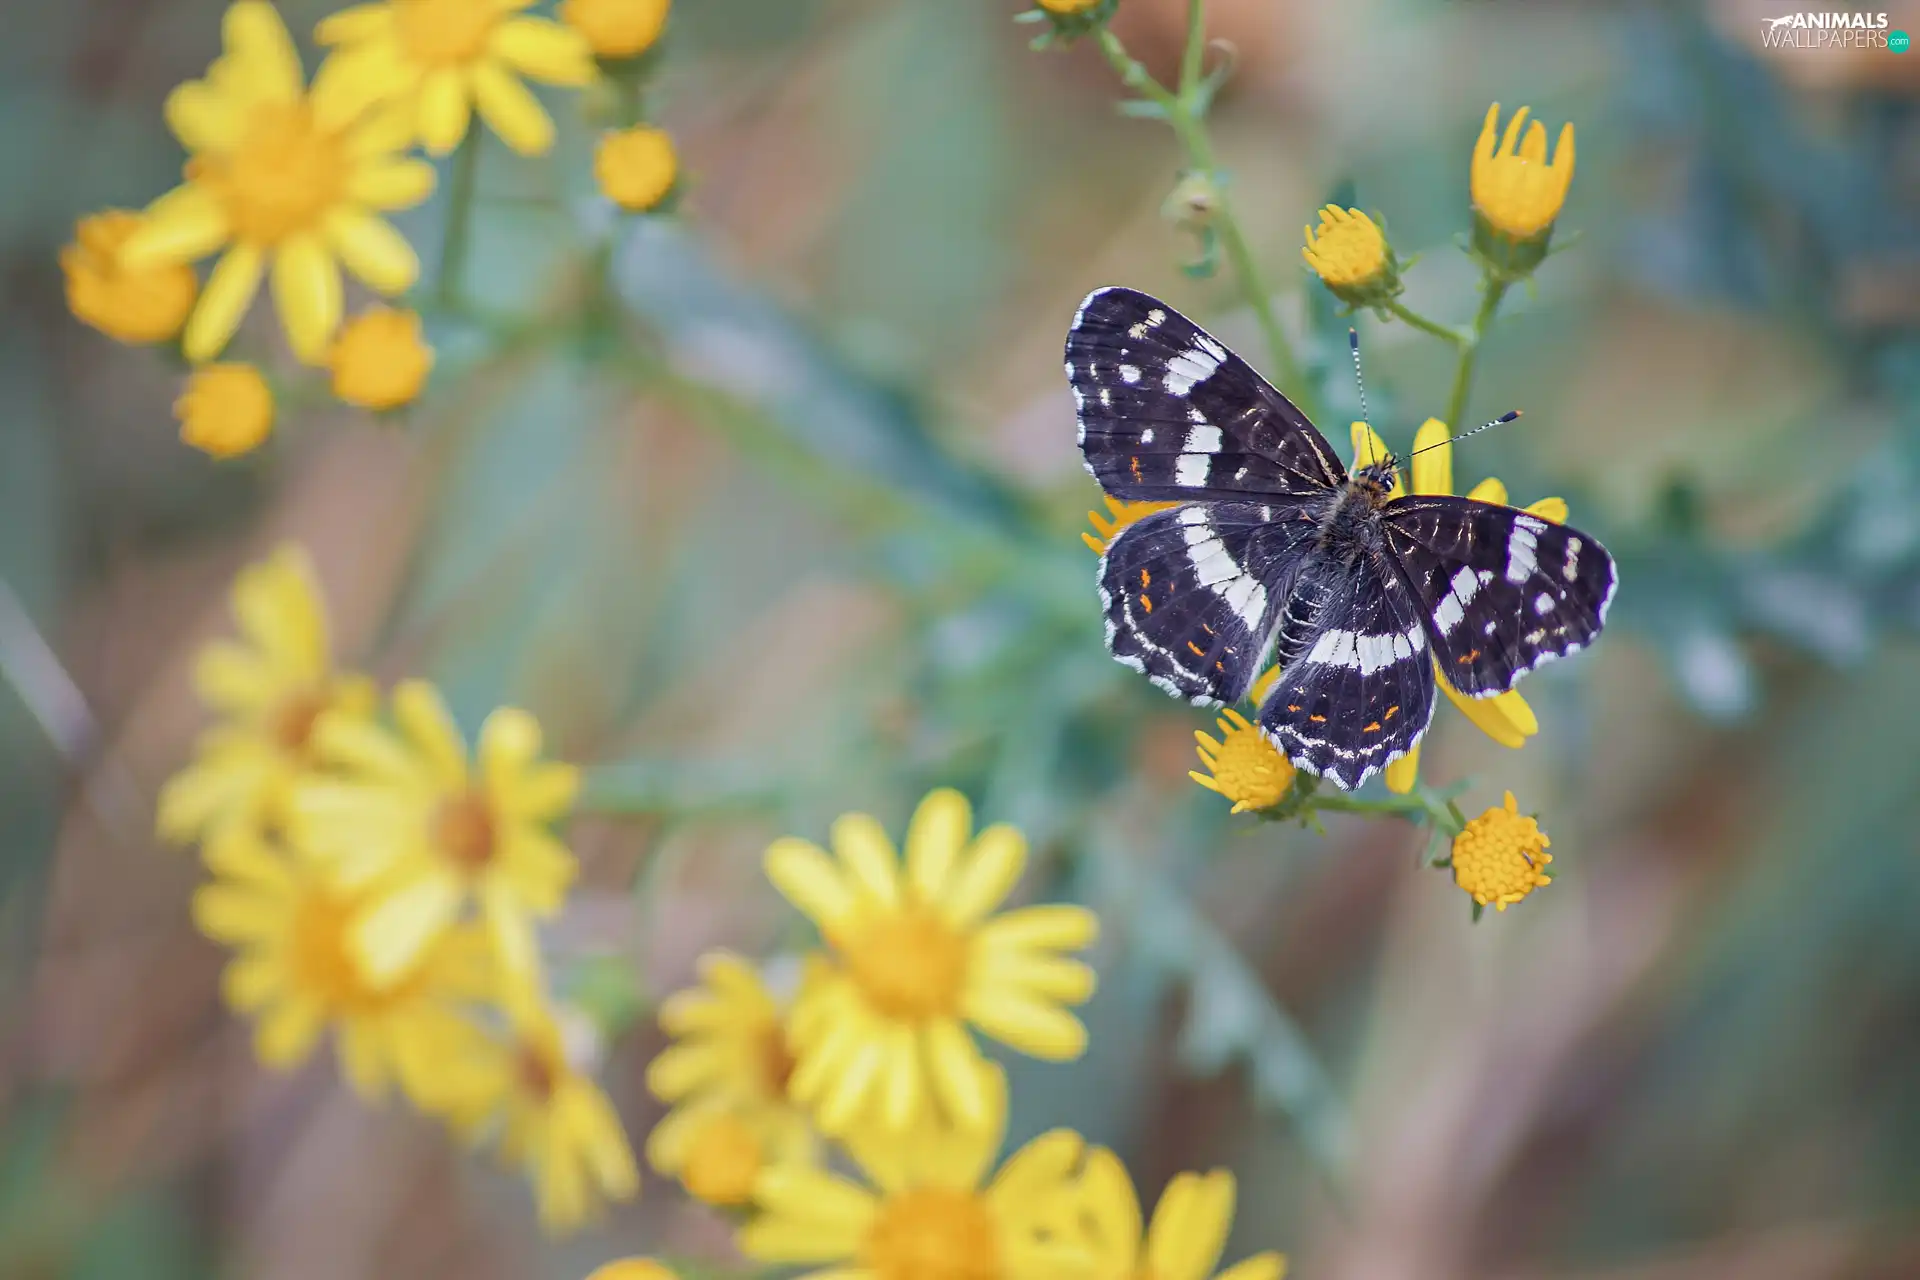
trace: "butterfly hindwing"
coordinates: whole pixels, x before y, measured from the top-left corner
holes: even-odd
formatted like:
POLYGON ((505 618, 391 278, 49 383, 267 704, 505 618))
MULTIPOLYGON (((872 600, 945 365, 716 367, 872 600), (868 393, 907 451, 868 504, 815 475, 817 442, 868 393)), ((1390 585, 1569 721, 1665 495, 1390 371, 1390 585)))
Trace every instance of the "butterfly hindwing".
POLYGON ((1187 505, 1150 514, 1119 532, 1101 562, 1100 583, 1110 650, 1119 661, 1141 672, 1168 692, 1205 706, 1238 701, 1252 684, 1283 598, 1315 530, 1311 521, 1298 519, 1299 503, 1229 502, 1187 505))
POLYGON ((1600 633, 1617 581, 1611 556, 1598 541, 1577 530, 1515 509, 1456 497, 1423 496, 1400 499, 1386 506, 1382 522, 1387 545, 1422 605, 1437 664, 1454 687, 1470 696, 1489 696, 1511 689, 1518 677, 1542 663, 1581 650, 1600 633))
POLYGON ((1096 290, 1084 300, 1066 340, 1066 373, 1077 403, 1082 451, 1089 469, 1105 491, 1128 501, 1249 498, 1323 491, 1344 482, 1347 473, 1332 450, 1303 414, 1244 361, 1181 314, 1149 295, 1118 287, 1096 290))
POLYGON ((1391 563, 1370 555, 1348 562, 1326 557, 1311 560, 1292 589, 1289 609, 1298 609, 1307 622, 1290 639, 1285 625, 1278 645, 1285 664, 1259 711, 1259 723, 1295 765, 1350 790, 1412 748, 1427 728, 1432 713, 1435 689, 1420 606, 1391 563))

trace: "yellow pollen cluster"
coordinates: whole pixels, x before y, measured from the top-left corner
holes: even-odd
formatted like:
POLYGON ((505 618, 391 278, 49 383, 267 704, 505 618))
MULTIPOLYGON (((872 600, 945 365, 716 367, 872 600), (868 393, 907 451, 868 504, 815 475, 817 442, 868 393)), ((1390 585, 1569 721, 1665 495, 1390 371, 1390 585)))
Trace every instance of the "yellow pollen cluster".
POLYGON ((1217 740, 1203 731, 1195 731, 1199 756, 1209 773, 1189 772, 1194 781, 1234 802, 1232 813, 1271 807, 1287 795, 1296 771, 1271 741, 1236 710, 1227 709, 1217 724, 1222 736, 1217 740))
POLYGON ((274 405, 271 389, 257 369, 250 364, 231 362, 206 365, 194 372, 174 407, 183 442, 217 458, 230 458, 250 452, 266 439, 273 425, 274 405))
POLYGON ((914 1020, 954 1015, 966 976, 967 950, 961 938, 932 911, 915 908, 877 918, 840 943, 849 973, 877 1009, 891 1017, 914 1020))
POLYGON ((1518 814, 1514 794, 1509 790, 1504 797, 1504 807, 1491 807, 1470 822, 1452 844, 1452 862, 1456 883, 1481 906, 1492 905, 1502 911, 1551 881, 1545 870, 1553 858, 1545 851, 1551 842, 1533 817, 1518 814))
POLYGON ((193 268, 177 262, 134 270, 120 265, 119 250, 142 225, 141 215, 125 210, 110 210, 82 219, 76 227, 75 242, 62 249, 59 260, 65 277, 68 303, 75 316, 109 336, 126 343, 162 342, 178 333, 197 297, 198 287, 193 268))
POLYGON ((1002 1272, 993 1221, 977 1194, 943 1188, 920 1188, 892 1198, 875 1221, 868 1236, 865 1260, 878 1280, 1000 1280, 1002 1272))

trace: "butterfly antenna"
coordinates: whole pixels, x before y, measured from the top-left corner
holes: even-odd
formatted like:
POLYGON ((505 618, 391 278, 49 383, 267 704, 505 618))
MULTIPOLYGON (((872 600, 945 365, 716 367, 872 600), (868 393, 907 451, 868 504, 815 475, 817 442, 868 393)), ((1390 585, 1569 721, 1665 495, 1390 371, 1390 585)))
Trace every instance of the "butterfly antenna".
POLYGON ((1414 452, 1413 457, 1432 449, 1459 442, 1492 428, 1518 419, 1523 416, 1521 411, 1516 409, 1451 438, 1425 447, 1414 452))
MULTIPOLYGON (((1350 350, 1353 363, 1359 400, 1361 421, 1368 424, 1369 449, 1372 450, 1372 442, 1375 438, 1369 414, 1362 370, 1360 347, 1357 328, 1350 327, 1349 332, 1350 350)), ((1375 457, 1369 460, 1376 463, 1380 460, 1375 457)))

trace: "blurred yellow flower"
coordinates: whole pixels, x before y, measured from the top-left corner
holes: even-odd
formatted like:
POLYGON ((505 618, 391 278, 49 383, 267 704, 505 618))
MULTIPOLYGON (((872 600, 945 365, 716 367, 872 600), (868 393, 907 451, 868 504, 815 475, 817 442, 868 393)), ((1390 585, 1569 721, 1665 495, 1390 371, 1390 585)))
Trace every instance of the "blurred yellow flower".
POLYGON ((562 0, 558 10, 560 19, 583 36, 597 56, 607 59, 629 58, 643 53, 654 45, 664 28, 670 11, 670 0, 562 0))
POLYGON ((1098 919, 1083 906, 1033 906, 988 917, 1012 890, 1026 864, 1026 839, 1004 823, 970 838, 971 807, 957 791, 941 789, 929 793, 912 816, 903 866, 880 823, 865 814, 844 814, 832 827, 833 858, 805 839, 782 838, 766 851, 766 872, 779 891, 816 923, 835 960, 801 991, 790 1025, 796 1064, 790 1087, 793 1098, 814 1107, 822 1130, 837 1134, 866 1118, 898 1133, 937 1104, 959 1123, 976 1126, 987 1122, 986 1063, 967 1026, 1034 1056, 1056 1061, 1074 1059, 1086 1049, 1086 1027, 1063 1006, 1087 1001, 1096 985, 1093 969, 1060 953, 1090 946, 1097 935, 1098 919))
POLYGON ((287 1069, 307 1059, 324 1030, 332 1029, 341 1072, 356 1092, 370 1101, 383 1101, 396 1081, 417 1106, 430 1111, 448 1102, 439 1092, 441 1051, 468 1026, 462 1008, 489 1000, 494 990, 490 951, 485 938, 472 928, 447 933, 396 983, 379 989, 366 982, 346 947, 345 931, 359 904, 357 895, 336 890, 316 867, 247 829, 234 829, 209 841, 205 854, 213 878, 193 895, 193 917, 203 934, 236 950, 222 980, 225 998, 237 1010, 257 1018, 255 1052, 265 1065, 287 1069))
MULTIPOLYGON (((1095 1276, 1100 1280, 1209 1280, 1225 1246, 1234 1215, 1236 1184, 1232 1173, 1222 1169, 1205 1174, 1181 1173, 1166 1186, 1147 1227, 1143 1231, 1141 1208, 1129 1174, 1117 1156, 1102 1147, 1090 1150, 1073 1198, 1096 1261, 1095 1276)), ((1217 1280, 1283 1280, 1288 1267, 1285 1257, 1275 1251, 1252 1256, 1218 1274, 1217 1280)))
POLYGON ((503 1160, 523 1170, 533 1183, 540 1222, 549 1233, 567 1232, 597 1217, 603 1201, 629 1201, 639 1194, 639 1175, 629 1141, 608 1097, 571 1059, 558 1024, 545 1008, 518 999, 509 1004, 509 1025, 506 1035, 475 1038, 467 1055, 442 1061, 450 1089, 461 1100, 448 1110, 454 1129, 473 1141, 497 1135, 503 1160))
POLYGON ((307 778, 296 786, 291 802, 293 842, 328 861, 342 887, 368 890, 368 904, 351 925, 348 938, 370 979, 379 985, 396 981, 472 904, 484 916, 508 980, 523 985, 538 972, 532 921, 556 912, 578 868, 573 854, 548 828, 571 808, 580 781, 575 766, 540 759, 541 731, 534 716, 506 707, 489 714, 479 734, 477 770, 469 767, 467 747, 436 689, 422 680, 400 683, 391 700, 398 732, 369 721, 329 714, 314 729, 314 748, 333 776, 307 778))
POLYGON ((1089 11, 1099 6, 1105 0, 1036 0, 1040 8, 1050 13, 1063 16, 1075 15, 1089 11))
POLYGON ((664 130, 644 125, 605 133, 597 143, 594 160, 594 172, 597 184, 604 195, 625 210, 636 212, 652 209, 663 201, 673 189, 677 176, 677 155, 671 138, 664 130))
POLYGON ((717 951, 700 959, 701 985, 672 995, 661 1007, 658 1020, 674 1042, 654 1059, 647 1070, 647 1086, 673 1109, 655 1125, 646 1142, 647 1161, 664 1176, 678 1177, 695 1197, 720 1205, 745 1204, 761 1169, 771 1164, 811 1162, 816 1144, 808 1112, 788 1100, 787 1088, 794 1066, 786 1035, 787 1001, 775 999, 749 961, 717 951))
POLYGON ((1223 736, 1217 740, 1203 731, 1195 731, 1199 755, 1208 772, 1190 771, 1189 776, 1200 785, 1233 801, 1232 813, 1271 807, 1285 797, 1294 781, 1295 769, 1269 738, 1239 712, 1228 707, 1216 723, 1223 736))
POLYGON ((524 155, 546 153, 554 141, 554 122, 521 78, 576 88, 590 83, 596 73, 588 41, 579 32, 548 19, 523 15, 533 0, 382 0, 348 8, 323 19, 315 33, 320 44, 334 47, 315 82, 319 90, 335 92, 358 109, 389 101, 407 109, 428 152, 449 154, 467 133, 473 110, 514 150, 524 155))
POLYGON ((276 10, 264 0, 238 0, 227 9, 223 28, 224 52, 203 79, 179 85, 165 102, 167 123, 189 152, 185 183, 148 206, 145 222, 121 247, 121 267, 136 272, 194 261, 225 248, 185 328, 181 344, 190 361, 210 360, 224 348, 240 322, 270 262, 274 297, 294 353, 308 364, 319 363, 342 315, 341 264, 381 293, 396 294, 411 286, 419 267, 412 247, 374 211, 408 208, 426 198, 434 184, 431 166, 401 155, 410 137, 387 116, 357 117, 334 95, 305 92, 300 59, 276 10))
POLYGON ((256 366, 235 361, 202 366, 192 372, 174 406, 182 442, 218 459, 233 458, 253 451, 271 434, 276 409, 271 389, 256 366))
POLYGON ((1082 532, 1083 541, 1097 554, 1104 554, 1119 531, 1151 513, 1178 505, 1174 502, 1159 502, 1151 501, 1125 502, 1103 493, 1103 499, 1111 518, 1104 518, 1097 512, 1089 510, 1088 517, 1098 534, 1082 532))
POLYGON ((333 342, 328 358, 334 396, 347 403, 373 410, 391 409, 416 399, 435 361, 433 349, 421 340, 421 318, 413 311, 375 305, 347 322, 333 342))
POLYGON ((159 794, 156 826, 161 837, 178 843, 213 837, 234 827, 247 831, 278 831, 284 824, 295 779, 314 765, 310 732, 322 713, 353 721, 370 717, 378 698, 373 684, 364 677, 333 668, 325 611, 310 560, 301 548, 289 544, 240 572, 231 591, 231 608, 243 639, 211 642, 199 655, 193 676, 200 698, 221 715, 221 723, 202 736, 192 763, 168 780, 159 794))
POLYGON ((1534 818, 1518 814, 1514 793, 1506 791, 1503 806, 1491 807, 1469 822, 1453 842, 1451 859, 1456 883, 1481 906, 1493 905, 1501 911, 1527 897, 1534 889, 1551 883, 1544 870, 1553 858, 1545 851, 1551 843, 1534 818))
POLYGON ((1319 227, 1306 226, 1302 255, 1308 266, 1330 287, 1346 289, 1359 289, 1377 282, 1390 267, 1391 261, 1385 237, 1369 216, 1358 209, 1343 209, 1331 204, 1321 209, 1319 227))
POLYGON ((192 268, 182 263, 170 263, 136 270, 123 267, 118 257, 123 244, 144 224, 141 214, 113 208, 81 219, 76 226, 74 242, 62 248, 58 258, 64 275, 69 308, 78 319, 122 343, 139 344, 167 341, 179 332, 197 297, 198 285, 192 268))
MULTIPOLYGON (((1517 749, 1540 730, 1537 717, 1517 689, 1486 698, 1469 698, 1456 690, 1435 661, 1435 678, 1442 693, 1480 730, 1499 744, 1517 749)), ((1448 426, 1430 417, 1417 431, 1408 467, 1414 494, 1450 496, 1453 492, 1452 448, 1448 426)), ((1408 753, 1386 766, 1385 777, 1389 791, 1405 794, 1417 783, 1421 746, 1417 742, 1408 753)), ((1505 506, 1508 495, 1503 482, 1489 477, 1468 493, 1468 498, 1505 506)), ((1568 511, 1565 501, 1553 496, 1528 505, 1527 512, 1557 523, 1564 523, 1568 511)))
POLYGON ((982 1122, 974 1128, 951 1128, 923 1115, 906 1137, 868 1128, 848 1137, 847 1147, 868 1185, 815 1168, 779 1167, 763 1173, 754 1195, 763 1212, 739 1231, 738 1248, 758 1262, 829 1267, 806 1273, 818 1280, 829 1275, 862 1280, 1072 1280, 1093 1275, 1085 1243, 1049 1231, 1071 1190, 1070 1175, 1085 1149, 1082 1138, 1069 1130, 1053 1130, 1026 1144, 985 1181, 1004 1138, 1007 1087, 1000 1067, 991 1064, 982 1078, 982 1122))
POLYGON ((1575 164, 1574 126, 1569 122, 1563 125, 1551 163, 1548 159, 1546 127, 1536 119, 1526 128, 1529 109, 1523 106, 1512 116, 1503 135, 1497 132, 1499 103, 1489 107, 1473 155, 1470 170, 1470 189, 1474 208, 1491 229, 1512 240, 1532 240, 1549 229, 1561 211, 1573 176, 1575 164))
POLYGON ((640 1258, 628 1258, 605 1264, 588 1275, 587 1280, 679 1280, 676 1272, 652 1259, 640 1258))

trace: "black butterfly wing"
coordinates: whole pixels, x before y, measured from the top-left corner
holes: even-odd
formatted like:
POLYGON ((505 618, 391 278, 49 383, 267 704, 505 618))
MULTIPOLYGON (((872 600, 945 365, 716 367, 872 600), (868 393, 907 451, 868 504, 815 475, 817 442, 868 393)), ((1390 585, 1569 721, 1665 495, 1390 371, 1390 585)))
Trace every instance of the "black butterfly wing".
POLYGON ((1165 691, 1203 706, 1239 701, 1252 684, 1289 589, 1312 543, 1316 526, 1299 501, 1277 500, 1267 504, 1236 501, 1186 505, 1150 514, 1119 532, 1101 561, 1099 575, 1108 646, 1117 660, 1145 675, 1165 691))
POLYGON ((1346 471, 1328 444, 1303 414, 1244 361, 1188 319, 1150 295, 1113 286, 1091 292, 1078 311, 1066 341, 1066 373, 1077 403, 1081 446, 1087 467, 1106 491, 1124 500, 1184 501, 1266 497, 1322 491, 1345 482, 1346 471))
POLYGON ((1585 648, 1601 632, 1618 580, 1607 549, 1589 535, 1519 510, 1458 497, 1418 496, 1395 500, 1384 509, 1382 523, 1386 544, 1420 602, 1437 663, 1453 686, 1471 697, 1490 696, 1511 689, 1520 676, 1545 662, 1585 648))
POLYGON ((1276 648, 1283 670, 1259 710, 1259 724, 1297 767, 1351 790, 1412 748, 1426 730, 1433 708, 1435 689, 1421 607, 1392 564, 1383 557, 1365 554, 1348 563, 1326 556, 1312 557, 1296 582, 1283 615, 1276 648))

